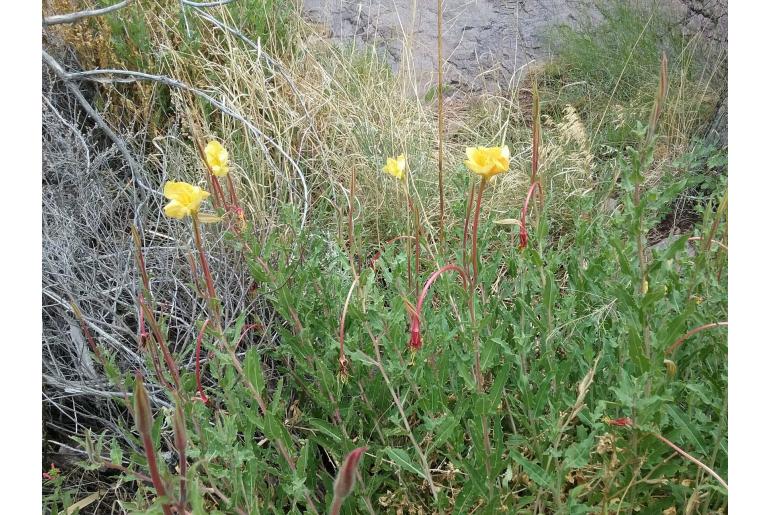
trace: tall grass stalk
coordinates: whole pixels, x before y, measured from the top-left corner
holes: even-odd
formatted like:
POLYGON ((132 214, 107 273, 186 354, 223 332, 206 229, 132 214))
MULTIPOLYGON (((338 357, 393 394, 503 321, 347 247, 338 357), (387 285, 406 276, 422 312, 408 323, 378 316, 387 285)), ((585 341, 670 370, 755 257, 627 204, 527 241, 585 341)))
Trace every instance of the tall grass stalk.
POLYGON ((437 91, 438 113, 438 155, 437 159, 438 169, 439 205, 439 236, 442 254, 445 250, 444 205, 443 160, 444 118, 443 76, 443 0, 437 0, 437 48, 438 74, 437 91))

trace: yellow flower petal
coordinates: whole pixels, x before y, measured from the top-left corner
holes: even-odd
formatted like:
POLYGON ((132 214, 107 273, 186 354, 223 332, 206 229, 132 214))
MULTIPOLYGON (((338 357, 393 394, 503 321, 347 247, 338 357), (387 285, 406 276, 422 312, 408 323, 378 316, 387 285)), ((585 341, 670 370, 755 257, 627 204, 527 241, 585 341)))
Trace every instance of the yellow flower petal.
POLYGON ((402 154, 395 159, 391 158, 387 158, 386 164, 383 168, 383 171, 393 176, 398 179, 402 179, 404 175, 404 171, 406 166, 405 156, 402 154))
POLYGON ((217 140, 211 140, 206 146, 204 151, 207 163, 214 175, 218 177, 222 177, 227 175, 229 171, 228 163, 229 159, 229 155, 226 149, 217 140))
POLYGON ((172 201, 164 207, 165 214, 170 217, 180 219, 197 212, 201 204, 210 194, 203 190, 198 186, 194 186, 188 183, 182 182, 168 181, 164 186, 164 196, 172 201))
POLYGON ((164 207, 164 212, 168 217, 177 219, 181 219, 190 214, 188 209, 177 200, 173 200, 164 207))
POLYGON ((175 200, 185 195, 186 188, 185 187, 186 183, 182 182, 168 181, 164 186, 164 195, 167 199, 171 200, 175 200))
POLYGON ((508 171, 509 167, 510 152, 507 146, 502 147, 470 147, 466 148, 466 154, 468 158, 465 162, 466 167, 472 172, 482 176, 487 180, 500 173, 508 171))

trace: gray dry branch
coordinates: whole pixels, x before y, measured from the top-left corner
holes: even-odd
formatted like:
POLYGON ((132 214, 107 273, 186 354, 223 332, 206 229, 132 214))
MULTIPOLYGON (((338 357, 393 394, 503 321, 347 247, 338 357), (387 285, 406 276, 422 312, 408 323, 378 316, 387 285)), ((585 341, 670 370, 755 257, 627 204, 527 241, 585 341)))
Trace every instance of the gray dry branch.
MULTIPOLYGON (((43 397, 46 439, 64 441, 88 427, 96 432, 107 430, 120 438, 128 424, 118 388, 107 380, 99 362, 93 358, 70 306, 70 299, 81 308, 88 328, 100 347, 112 355, 123 373, 138 370, 150 378, 138 337, 138 283, 130 228, 134 223, 141 228, 147 267, 151 276, 151 291, 159 313, 166 321, 170 341, 180 369, 193 370, 196 324, 205 318, 205 305, 196 291, 188 256, 192 254, 191 233, 187 223, 162 217, 162 184, 169 179, 197 182, 203 170, 191 145, 181 139, 182 119, 165 135, 149 142, 145 132, 130 134, 120 127, 111 127, 93 106, 91 83, 66 82, 45 64, 43 68, 42 135, 43 166, 42 201, 42 237, 43 397)), ((208 226, 205 236, 217 289, 228 294, 221 297, 227 325, 237 314, 249 313, 267 319, 264 303, 248 294, 250 282, 241 257, 224 244, 221 227, 208 226)), ((157 407, 170 405, 160 390, 148 384, 151 401, 157 407)))

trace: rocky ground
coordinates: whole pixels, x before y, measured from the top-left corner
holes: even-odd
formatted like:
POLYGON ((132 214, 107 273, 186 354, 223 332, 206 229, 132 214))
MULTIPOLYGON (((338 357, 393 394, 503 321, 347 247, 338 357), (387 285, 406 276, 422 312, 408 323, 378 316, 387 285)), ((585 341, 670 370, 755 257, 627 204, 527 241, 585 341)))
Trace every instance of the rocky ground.
MULTIPOLYGON (((446 83, 467 90, 487 89, 520 78, 521 72, 531 63, 548 58, 552 53, 547 37, 550 29, 560 24, 574 24, 584 21, 598 22, 602 16, 596 0, 444 0, 444 47, 446 83)), ((406 65, 407 78, 418 92, 424 92, 434 83, 437 66, 437 0, 304 0, 305 12, 309 19, 326 27, 331 37, 344 42, 353 41, 358 44, 374 44, 382 51, 395 69, 406 65)), ((629 0, 644 4, 658 2, 670 11, 672 22, 680 25, 685 32, 703 31, 705 37, 724 45, 727 41, 727 0, 629 0)))

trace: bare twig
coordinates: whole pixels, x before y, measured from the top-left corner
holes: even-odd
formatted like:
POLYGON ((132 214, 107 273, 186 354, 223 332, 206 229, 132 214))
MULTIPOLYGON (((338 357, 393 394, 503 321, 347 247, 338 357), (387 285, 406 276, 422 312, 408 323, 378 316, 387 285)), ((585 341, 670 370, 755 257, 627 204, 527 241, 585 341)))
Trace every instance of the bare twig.
POLYGON ((214 7, 226 5, 236 0, 222 0, 207 2, 194 2, 190 0, 181 0, 181 3, 187 6, 198 8, 210 7, 214 7))
POLYGON ((674 444, 664 437, 655 433, 651 433, 656 438, 669 446, 684 458, 695 464, 712 476, 726 489, 728 489, 728 484, 712 469, 674 444))
POLYGON ((300 228, 304 230, 310 205, 309 190, 304 174, 296 161, 283 148, 280 144, 257 128, 254 124, 239 113, 203 90, 193 87, 183 82, 166 76, 149 74, 143 72, 115 69, 92 70, 80 72, 67 72, 46 52, 42 50, 43 58, 55 71, 60 78, 65 81, 70 89, 77 91, 70 81, 80 79, 90 80, 102 83, 147 81, 159 83, 172 87, 188 91, 204 99, 224 113, 242 122, 253 134, 257 143, 261 148, 267 160, 271 163, 277 174, 280 174, 280 170, 271 157, 265 141, 274 148, 285 158, 295 171, 301 183, 303 191, 303 210, 300 228))
POLYGON ((86 18, 107 14, 118 10, 130 4, 132 0, 124 0, 112 5, 98 9, 80 11, 72 13, 60 15, 55 15, 43 18, 43 25, 47 26, 59 24, 73 23, 86 18))

